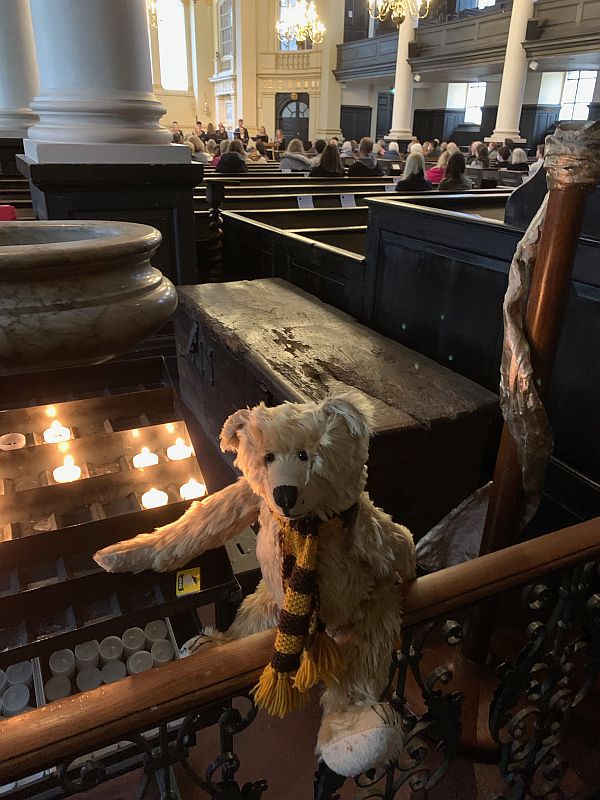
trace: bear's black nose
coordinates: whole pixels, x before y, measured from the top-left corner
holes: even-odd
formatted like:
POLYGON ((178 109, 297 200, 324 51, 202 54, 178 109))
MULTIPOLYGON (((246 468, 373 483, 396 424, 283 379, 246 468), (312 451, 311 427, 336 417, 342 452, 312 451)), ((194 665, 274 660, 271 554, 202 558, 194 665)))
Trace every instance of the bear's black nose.
POLYGON ((273 497, 278 506, 280 506, 286 516, 296 503, 298 492, 297 487, 285 485, 274 487, 273 492, 273 497))

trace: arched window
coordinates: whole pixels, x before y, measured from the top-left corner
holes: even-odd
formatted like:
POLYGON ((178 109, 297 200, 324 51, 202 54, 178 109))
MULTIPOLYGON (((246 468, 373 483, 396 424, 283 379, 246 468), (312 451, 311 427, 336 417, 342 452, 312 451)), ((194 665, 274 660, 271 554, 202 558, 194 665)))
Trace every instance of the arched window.
POLYGON ((566 75, 562 94, 560 120, 587 120, 589 113, 588 103, 592 102, 597 76, 597 71, 568 71, 566 75))
POLYGON ((167 90, 183 91, 189 88, 188 64, 187 59, 187 45, 184 7, 180 0, 157 0, 156 6, 157 10, 160 65, 162 87, 167 90))

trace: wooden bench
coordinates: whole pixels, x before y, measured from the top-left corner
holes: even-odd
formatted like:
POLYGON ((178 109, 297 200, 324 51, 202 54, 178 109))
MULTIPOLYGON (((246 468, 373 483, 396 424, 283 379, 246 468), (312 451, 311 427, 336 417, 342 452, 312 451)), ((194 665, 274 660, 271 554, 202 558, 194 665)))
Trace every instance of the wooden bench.
POLYGON ((180 288, 180 303, 175 320, 181 395, 214 445, 225 418, 236 409, 258 403, 276 404, 286 400, 301 401, 322 399, 330 393, 355 387, 373 401, 376 418, 376 431, 369 462, 369 489, 375 502, 421 535, 488 477, 486 450, 496 439, 497 397, 466 379, 359 324, 355 320, 284 281, 270 279, 180 288))

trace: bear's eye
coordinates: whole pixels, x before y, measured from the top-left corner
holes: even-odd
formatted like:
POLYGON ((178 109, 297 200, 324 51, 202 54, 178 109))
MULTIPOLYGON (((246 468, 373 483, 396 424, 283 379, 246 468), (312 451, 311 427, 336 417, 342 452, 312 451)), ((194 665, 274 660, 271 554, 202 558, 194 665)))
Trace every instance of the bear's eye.
POLYGON ((275 454, 271 452, 269 452, 265 454, 264 459, 265 463, 270 463, 274 462, 275 458, 275 454))
POLYGON ((305 450, 301 450, 297 452, 297 453, 299 460, 303 461, 307 461, 308 459, 308 455, 306 451, 305 450))

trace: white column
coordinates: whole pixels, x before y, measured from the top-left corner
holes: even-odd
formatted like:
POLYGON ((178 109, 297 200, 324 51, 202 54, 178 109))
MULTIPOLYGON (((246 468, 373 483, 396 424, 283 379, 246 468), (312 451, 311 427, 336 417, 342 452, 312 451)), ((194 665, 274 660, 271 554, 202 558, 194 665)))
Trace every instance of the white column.
POLYGON ((236 107, 234 123, 236 129, 238 119, 242 118, 250 136, 254 135, 258 124, 257 113, 257 59, 256 32, 259 21, 256 0, 237 0, 234 18, 235 33, 236 107))
POLYGON ((327 140, 334 136, 341 137, 340 119, 341 113, 341 85, 336 81, 333 71, 337 65, 337 45, 343 43, 343 37, 345 6, 344 0, 319 0, 317 7, 319 17, 325 25, 326 30, 321 48, 321 69, 319 106, 317 127, 315 133, 315 138, 322 138, 327 140))
POLYGON ((490 141, 502 141, 506 138, 510 138, 517 142, 525 141, 519 136, 519 128, 527 75, 527 59, 525 51, 522 45, 526 38, 527 24, 533 13, 534 0, 513 0, 505 59, 503 70, 496 125, 490 141))
POLYGON ((184 146, 170 145, 171 133, 158 123, 165 111, 153 93, 146 6, 146 0, 53 0, 30 0, 40 75, 41 89, 30 106, 39 114, 39 122, 29 129, 29 138, 25 140, 25 154, 37 163, 154 163, 189 162, 189 150, 184 146))
POLYGON ((409 44, 415 39, 415 24, 408 14, 400 26, 399 32, 394 91, 392 119, 392 127, 386 139, 393 140, 399 139, 404 140, 412 138, 413 112, 413 76, 411 67, 408 61, 409 44))
POLYGON ((39 82, 31 18, 31 14, 28 0, 0 0, 0 138, 21 138, 25 136, 28 128, 37 118, 30 108, 30 102, 39 89, 39 82))

